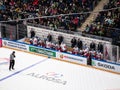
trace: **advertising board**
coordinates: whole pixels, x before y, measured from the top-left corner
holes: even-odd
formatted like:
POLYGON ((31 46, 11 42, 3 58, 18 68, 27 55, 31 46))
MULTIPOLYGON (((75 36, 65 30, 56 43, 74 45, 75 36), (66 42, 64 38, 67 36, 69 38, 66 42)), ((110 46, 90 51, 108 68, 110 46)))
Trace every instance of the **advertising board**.
POLYGON ((5 47, 9 47, 22 50, 27 51, 29 50, 29 45, 28 45, 21 43, 12 41, 6 40, 3 39, 2 41, 2 45, 5 47))
POLYGON ((69 54, 58 52, 56 52, 56 58, 61 59, 67 61, 73 62, 81 64, 87 65, 87 59, 84 57, 77 56, 69 54))
POLYGON ((120 65, 110 63, 106 62, 104 62, 96 60, 92 60, 92 66, 95 67, 102 69, 111 71, 115 72, 119 72, 120 74, 120 65))
POLYGON ((30 46, 29 49, 30 52, 34 52, 37 53, 42 54, 53 57, 56 57, 56 52, 52 51, 53 50, 48 50, 43 48, 32 46, 30 46))

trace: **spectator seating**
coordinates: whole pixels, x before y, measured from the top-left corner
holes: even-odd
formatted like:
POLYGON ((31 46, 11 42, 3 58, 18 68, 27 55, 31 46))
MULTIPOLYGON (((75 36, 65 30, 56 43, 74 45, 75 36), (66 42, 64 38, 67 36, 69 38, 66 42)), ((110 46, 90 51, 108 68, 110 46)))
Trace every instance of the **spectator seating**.
POLYGON ((120 30, 120 9, 119 11, 120 4, 120 0, 109 0, 109 3, 108 4, 104 6, 104 11, 101 11, 98 15, 94 22, 90 25, 87 25, 85 31, 84 29, 84 33, 92 34, 94 35, 106 37, 112 38, 116 38, 120 35, 118 35, 118 31, 120 30), (106 10, 106 9, 111 9, 107 11, 106 10), (117 9, 112 9, 112 8, 116 8, 117 9))
POLYGON ((22 19, 29 18, 30 18, 30 20, 26 20, 30 23, 36 23, 42 25, 51 27, 55 29, 57 28, 61 28, 62 29, 76 31, 76 28, 82 24, 88 16, 90 14, 70 14, 73 13, 80 13, 87 12, 93 10, 93 9, 97 4, 100 0, 2 0, 0 7, 0 21, 5 21, 18 20, 18 21, 22 19), (35 17, 40 17, 43 16, 43 18, 37 18, 35 17), (59 14, 66 14, 65 16, 59 14), (58 15, 59 16, 54 16, 54 15, 58 15), (50 15, 52 17, 49 17, 50 15), (47 15, 48 17, 46 17, 47 15))

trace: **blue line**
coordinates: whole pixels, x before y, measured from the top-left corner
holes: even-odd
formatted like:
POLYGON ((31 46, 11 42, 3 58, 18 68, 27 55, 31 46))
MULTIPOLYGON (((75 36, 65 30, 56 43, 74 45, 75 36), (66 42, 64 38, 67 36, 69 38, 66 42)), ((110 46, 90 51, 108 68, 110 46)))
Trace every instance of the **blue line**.
POLYGON ((47 58, 48 59, 43 59, 43 60, 29 66, 25 68, 14 73, 5 77, 1 78, 0 81, 2 81, 11 77, 17 74, 19 74, 19 73, 24 71, 34 66, 36 66, 36 65, 41 63, 49 59, 47 58))

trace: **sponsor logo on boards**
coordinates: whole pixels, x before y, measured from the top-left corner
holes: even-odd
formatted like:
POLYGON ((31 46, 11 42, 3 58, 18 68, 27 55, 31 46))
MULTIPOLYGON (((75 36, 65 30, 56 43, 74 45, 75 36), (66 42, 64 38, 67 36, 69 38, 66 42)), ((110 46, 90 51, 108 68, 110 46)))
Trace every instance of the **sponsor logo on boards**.
POLYGON ((114 66, 103 63, 98 62, 98 66, 108 69, 110 69, 115 70, 115 67, 114 66))

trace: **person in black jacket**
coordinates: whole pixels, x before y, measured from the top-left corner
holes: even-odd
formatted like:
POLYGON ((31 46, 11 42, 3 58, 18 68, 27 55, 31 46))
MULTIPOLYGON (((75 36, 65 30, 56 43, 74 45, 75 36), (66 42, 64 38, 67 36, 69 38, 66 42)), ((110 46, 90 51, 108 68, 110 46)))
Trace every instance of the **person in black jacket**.
POLYGON ((98 52, 104 53, 103 52, 103 46, 101 42, 99 42, 97 48, 98 52))
POLYGON ((52 35, 50 34, 48 34, 47 39, 49 42, 52 42, 52 35))
POLYGON ((90 52, 89 51, 87 58, 87 65, 92 65, 92 56, 90 52))
POLYGON ((13 51, 10 55, 10 63, 9 68, 10 72, 12 68, 14 71, 15 60, 13 59, 17 56, 15 56, 15 51, 13 51))
POLYGON ((95 50, 96 48, 96 44, 92 41, 90 44, 90 50, 95 50))
POLYGON ((58 43, 60 46, 63 41, 63 37, 64 36, 60 35, 58 37, 58 43))
POLYGON ((77 47, 81 50, 82 50, 83 44, 81 40, 79 38, 77 42, 77 47))
POLYGON ((36 37, 35 36, 35 31, 33 30, 30 31, 31 35, 30 38, 36 37))
POLYGON ((77 41, 75 37, 74 36, 71 40, 71 46, 72 48, 76 46, 75 45, 77 44, 77 41))

